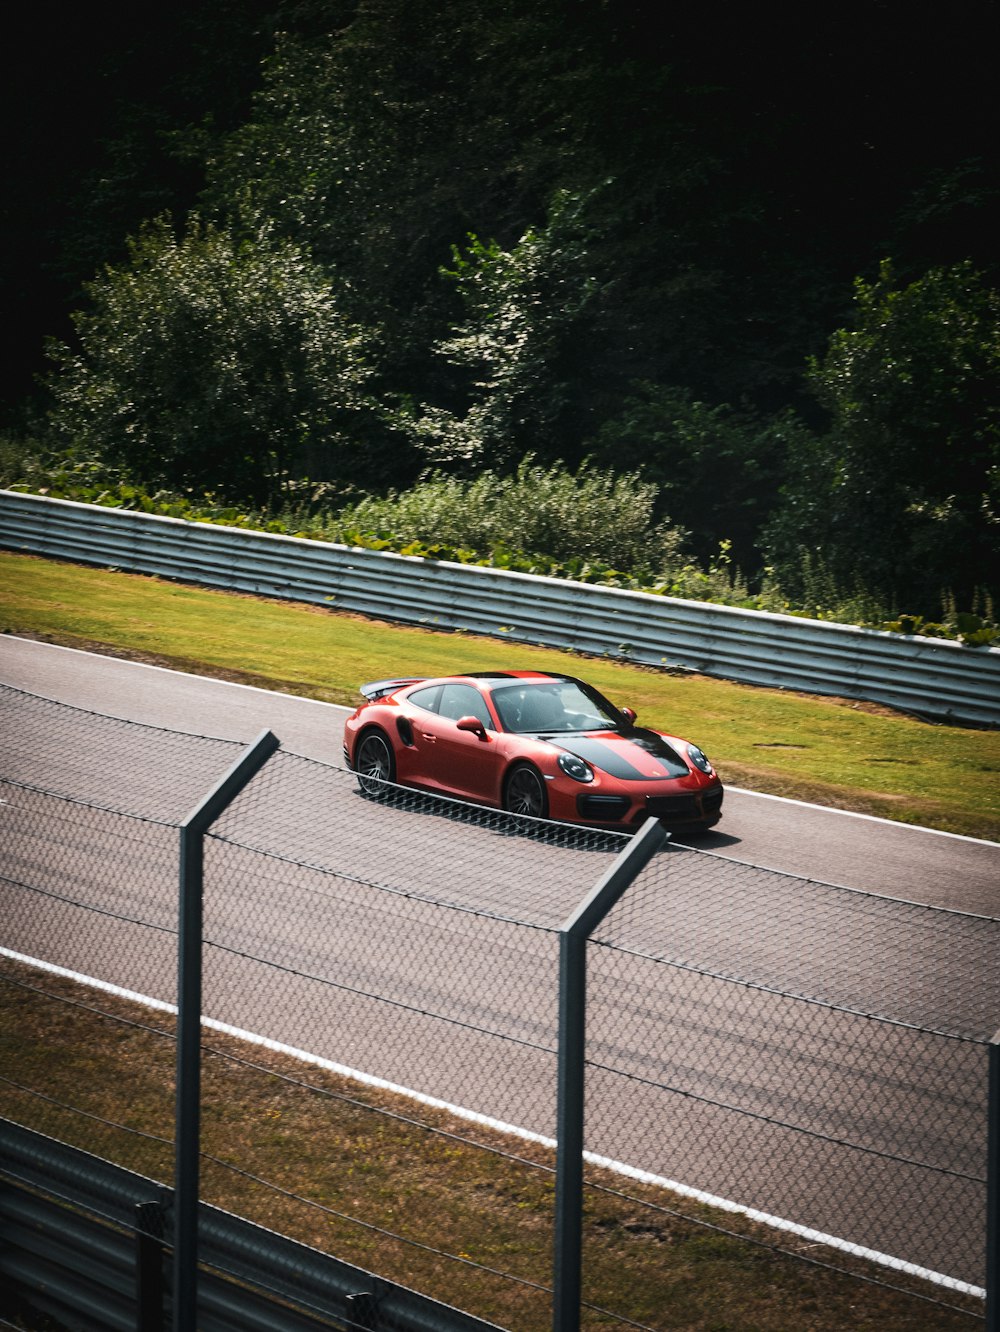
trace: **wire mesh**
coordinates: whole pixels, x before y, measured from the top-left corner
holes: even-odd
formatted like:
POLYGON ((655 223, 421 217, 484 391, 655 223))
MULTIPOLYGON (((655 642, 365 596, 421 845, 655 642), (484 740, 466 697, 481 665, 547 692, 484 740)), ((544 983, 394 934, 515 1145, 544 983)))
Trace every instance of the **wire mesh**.
POLYGON ((996 960, 1000 921, 902 903, 765 871, 702 853, 674 850, 654 861, 600 926, 589 948, 587 1148, 707 1196, 770 1215, 781 1223, 871 1251, 900 1268, 915 1266, 976 1288, 983 1284, 985 1244, 986 1045, 1000 1007, 996 960))
POLYGON ((622 834, 529 818, 366 779, 373 793, 362 791, 356 776, 348 770, 283 752, 277 753, 213 825, 210 836, 284 860, 405 895, 555 930, 628 839, 622 834))
POLYGON ((738 982, 768 987, 796 997, 974 1040, 988 1040, 996 1028, 1000 1005, 1000 970, 995 966, 1000 920, 906 902, 753 866, 710 852, 675 847, 649 867, 596 933, 597 940, 679 966, 688 966, 738 982))
MULTIPOLYGON (((202 1109, 202 1195, 366 1266, 453 1301, 457 1271, 477 1311, 528 1327, 547 1322, 550 1236, 535 1214, 551 1205, 551 1152, 527 1142, 519 1155, 492 1125, 506 1116, 552 1133, 554 1113, 554 926, 622 840, 393 793, 372 801, 348 773, 281 754, 220 820, 206 844, 204 1009, 215 1025, 207 1037, 202 1109), (436 1182, 458 1164, 475 1202, 515 1196, 528 1210, 508 1201, 444 1218, 436 1182), (439 1099, 468 1100, 483 1121, 463 1120, 425 1104, 409 1119, 386 1082, 439 1099), (427 1215, 405 1204, 401 1155, 409 1145, 423 1162, 427 1215), (310 1064, 227 1036, 220 1026, 309 1053, 310 1064), (512 1258, 508 1211, 532 1233, 512 1258), (373 1157, 388 1174, 374 1192, 365 1182, 373 1157), (376 1074, 359 1086, 345 1071, 376 1074), (247 1095, 246 1076, 265 1080, 247 1095), (459 849, 443 856, 442 837, 459 849)), ((64 971, 170 1005, 176 989, 177 823, 231 762, 237 746, 124 723, 7 690, 0 693, 4 713, 0 842, 4 871, 6 1008, 67 1034, 51 1057, 107 1044, 119 1053, 135 1033, 159 1046, 146 1052, 147 1080, 108 1080, 93 1094, 89 1078, 56 1077, 50 1063, 36 1077, 1 1084, 6 1113, 167 1180, 171 1179, 173 1023, 167 1014, 156 1014, 160 1035, 144 1031, 127 998, 77 989, 64 971), (18 965, 20 956, 60 971, 18 965)))
MULTIPOLYGON (((457 1267, 479 1314, 521 1329, 545 1325, 549 1276, 559 927, 622 849, 621 836, 534 821, 386 786, 362 790, 354 773, 279 751, 216 823, 206 841, 204 1008, 207 1017, 202 1179, 209 1197, 356 1262, 446 1299, 457 1267), (457 1162, 473 1207, 452 1218, 434 1190, 457 1162), (425 1161, 419 1183, 401 1164, 411 1149, 425 1161)), ((635 1243, 660 1244, 670 1210, 717 1228, 725 1212, 705 1210, 706 1199, 775 1219, 767 1239, 796 1252, 824 1236, 975 1287, 982 1282, 986 1043, 1000 1011, 996 921, 918 907, 751 867, 708 853, 675 848, 655 858, 600 928, 589 948, 587 1150, 610 1169, 591 1168, 587 1303, 617 1308, 588 1325, 664 1326, 649 1300, 668 1283, 654 1247, 635 1262, 635 1243)), ((0 902, 7 1011, 57 1037, 57 1055, 45 1069, 19 1040, 21 1077, 1 1082, 4 1111, 79 1144, 108 1141, 107 1154, 158 1178, 169 1178, 173 1024, 168 1014, 129 1007, 128 993, 170 1006, 176 994, 177 825, 231 763, 239 746, 109 719, 0 686, 0 902), (158 1069, 147 1081, 114 1081, 98 1103, 82 1075, 96 1041, 106 1052, 128 1046, 126 1069, 158 1069), (82 992, 55 967, 128 994, 82 992)))
POLYGON ((0 775, 10 781, 140 818, 179 823, 244 747, 237 743, 187 734, 127 721, 60 703, 0 684, 0 775))
MULTIPOLYGON (((622 837, 563 827, 387 787, 365 795, 353 774, 279 752, 217 822, 206 844, 205 1011, 234 1014, 237 1026, 304 1048, 339 1074, 363 1079, 376 1093, 402 1089, 438 1104, 461 1149, 424 1139, 417 1155, 432 1162, 454 1151, 468 1177, 467 1206, 435 1203, 436 1182, 425 1179, 428 1207, 390 1193, 383 1206, 345 1207, 337 1241, 360 1262, 382 1272, 423 1272, 422 1254, 459 1271, 462 1285, 480 1289, 478 1311, 509 1326, 544 1326, 548 1320, 552 1223, 538 1229, 539 1217, 551 1212, 552 1154, 514 1161, 511 1142, 495 1138, 498 1123, 551 1140, 555 1126, 558 923, 621 847, 622 837), (473 1139, 486 1148, 468 1160, 473 1139)), ((351 1191, 334 1184, 328 1164, 322 1174, 336 1197, 351 1191)), ((404 1198, 413 1188, 403 1177, 397 1188, 404 1198)))
POLYGON ((369 797, 349 771, 279 753, 212 827, 206 855, 206 1011, 235 1014, 237 1025, 279 1039, 290 1031, 309 1051, 425 1096, 551 1137, 554 1131, 558 924, 619 848, 622 837, 533 820, 388 787, 369 797))
POLYGON ((177 830, 166 825, 123 815, 0 781, 0 900, 4 923, 3 946, 17 953, 167 1002, 175 1001, 176 963, 177 830))

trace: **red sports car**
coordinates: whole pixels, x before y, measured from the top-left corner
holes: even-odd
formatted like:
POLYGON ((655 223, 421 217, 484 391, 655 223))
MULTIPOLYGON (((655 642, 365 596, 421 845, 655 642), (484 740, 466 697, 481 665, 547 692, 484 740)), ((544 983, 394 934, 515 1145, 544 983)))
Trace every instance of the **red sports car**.
POLYGON ((378 794, 389 781, 523 814, 602 827, 632 827, 653 816, 669 826, 712 827, 720 818, 724 789, 709 760, 698 747, 682 739, 637 726, 634 711, 615 707, 592 687, 573 677, 534 671, 496 671, 429 679, 394 679, 362 685, 364 700, 345 724, 345 759, 367 794, 378 794))

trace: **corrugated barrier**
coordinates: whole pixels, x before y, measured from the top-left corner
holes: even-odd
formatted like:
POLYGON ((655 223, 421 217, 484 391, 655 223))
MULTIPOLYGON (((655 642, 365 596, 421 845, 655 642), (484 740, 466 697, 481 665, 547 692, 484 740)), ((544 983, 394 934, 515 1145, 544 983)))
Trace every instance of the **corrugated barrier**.
MULTIPOLYGON (((0 1156, 5 1187, 0 1197, 0 1222, 5 1240, 0 1255, 0 1275, 7 1296, 73 1327, 94 1329, 165 1328, 164 1255, 174 1239, 172 1190, 134 1172, 5 1120, 0 1120, 0 1156)), ((394 1332, 502 1332, 493 1325, 219 1209, 201 1203, 201 1252, 207 1268, 201 1275, 199 1307, 206 1325, 223 1332, 267 1327, 268 1332, 323 1332, 335 1328, 390 1329, 394 1332)))
POLYGON ((977 725, 1000 725, 1000 650, 698 602, 488 568, 432 560, 0 490, 0 547, 314 604, 409 624, 470 632, 724 678, 745 683, 874 701, 926 716, 977 725))

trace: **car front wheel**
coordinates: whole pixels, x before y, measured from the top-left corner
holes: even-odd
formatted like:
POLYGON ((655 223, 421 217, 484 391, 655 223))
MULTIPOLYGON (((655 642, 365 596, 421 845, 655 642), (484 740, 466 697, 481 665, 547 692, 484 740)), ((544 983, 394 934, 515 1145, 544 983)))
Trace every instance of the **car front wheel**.
POLYGON ((395 781, 395 763, 390 743, 384 733, 378 730, 372 730, 363 735, 357 749, 354 766, 362 792, 367 795, 377 797, 387 795, 386 784, 395 781))
POLYGON ((522 764, 512 770, 505 785, 504 808, 510 812, 544 819, 548 812, 548 802, 543 778, 536 768, 527 764, 522 764))

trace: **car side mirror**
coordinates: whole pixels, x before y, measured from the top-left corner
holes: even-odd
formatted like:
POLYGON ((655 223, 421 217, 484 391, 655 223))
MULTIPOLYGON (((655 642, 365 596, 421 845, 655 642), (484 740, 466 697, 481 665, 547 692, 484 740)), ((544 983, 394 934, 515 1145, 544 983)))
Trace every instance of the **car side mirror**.
POLYGON ((465 716, 458 720, 456 724, 459 731, 468 732, 477 735, 479 739, 484 741, 488 738, 485 726, 479 719, 472 716, 465 716))
POLYGON ((620 709, 622 714, 629 723, 630 724, 635 724, 637 717, 635 710, 630 707, 624 707, 620 709))

